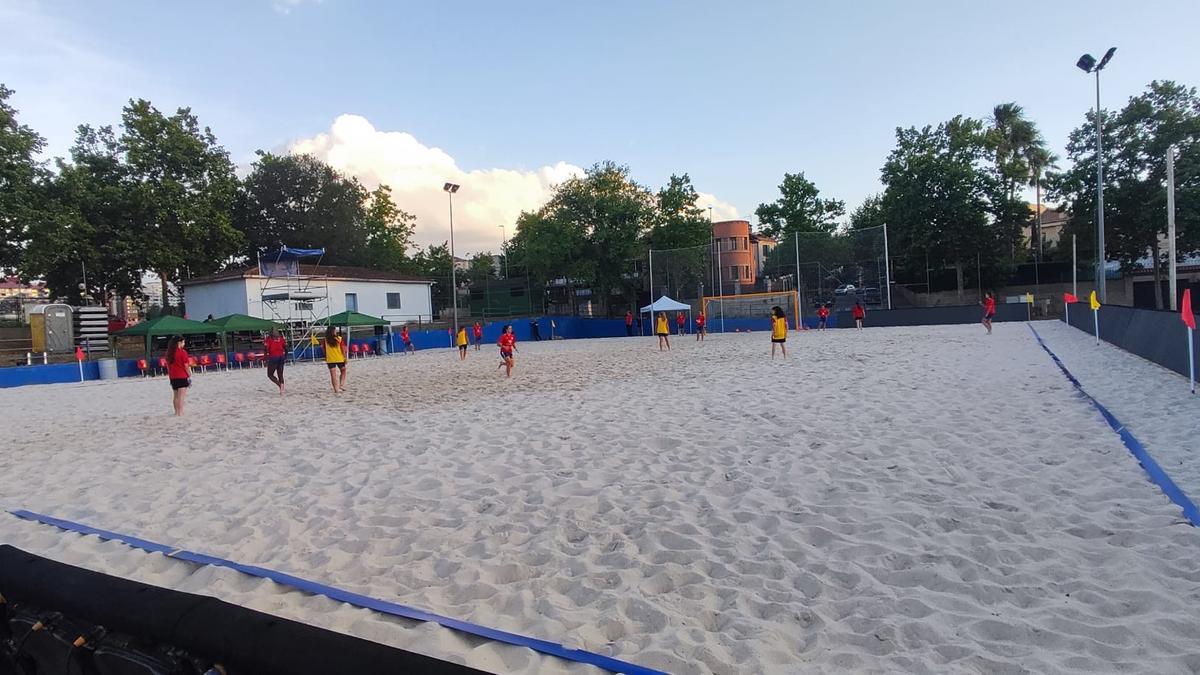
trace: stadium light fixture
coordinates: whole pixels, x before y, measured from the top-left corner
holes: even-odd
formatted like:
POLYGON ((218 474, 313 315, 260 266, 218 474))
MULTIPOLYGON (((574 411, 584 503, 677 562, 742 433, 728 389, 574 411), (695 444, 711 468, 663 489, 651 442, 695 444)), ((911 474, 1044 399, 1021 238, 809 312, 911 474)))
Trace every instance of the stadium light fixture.
POLYGON ((1097 200, 1097 262, 1095 287, 1101 303, 1106 302, 1106 270, 1103 181, 1102 124, 1100 101, 1100 72, 1108 63, 1116 51, 1116 47, 1110 47, 1098 63, 1092 55, 1084 53, 1075 65, 1086 73, 1094 73, 1096 77, 1096 104, 1095 111, 1097 176, 1096 180, 1097 200))

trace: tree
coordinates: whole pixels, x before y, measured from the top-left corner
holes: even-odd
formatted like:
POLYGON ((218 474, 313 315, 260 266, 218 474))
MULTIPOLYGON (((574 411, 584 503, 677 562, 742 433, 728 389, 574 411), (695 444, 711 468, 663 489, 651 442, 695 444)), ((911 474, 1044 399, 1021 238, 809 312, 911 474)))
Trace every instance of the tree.
POLYGON ((801 173, 794 174, 785 173, 783 181, 779 186, 781 196, 776 202, 760 204, 755 211, 761 232, 775 238, 794 232, 820 232, 833 233, 837 228, 837 220, 845 215, 845 204, 842 200, 820 198, 818 188, 801 173))
POLYGON ((882 227, 886 222, 882 194, 873 194, 864 199, 863 203, 850 214, 850 230, 860 230, 878 227, 882 227))
POLYGON ((653 197, 648 191, 630 179, 628 167, 605 162, 593 166, 583 177, 574 177, 557 186, 554 194, 545 206, 533 213, 525 212, 518 218, 517 231, 512 240, 512 248, 520 253, 513 257, 536 281, 543 282, 556 278, 565 278, 569 290, 578 282, 587 283, 601 312, 607 311, 609 296, 633 287, 637 281, 630 273, 633 260, 645 254, 639 249, 647 224, 654 219, 653 197))
POLYGON ((58 160, 58 172, 46 186, 44 206, 29 223, 29 241, 22 267, 23 275, 45 279, 50 288, 74 303, 81 303, 83 294, 77 289, 87 269, 88 295, 102 300, 109 291, 120 296, 141 297, 141 274, 147 269, 144 244, 136 222, 139 214, 133 195, 134 187, 122 155, 122 147, 110 126, 94 129, 85 125, 79 128, 70 161, 58 160))
POLYGON ((394 245, 406 243, 411 233, 411 218, 394 207, 386 190, 369 195, 356 180, 345 177, 312 155, 277 155, 260 151, 251 171, 244 181, 237 201, 235 224, 245 237, 240 256, 247 261, 255 260, 259 252, 285 245, 303 248, 324 248, 326 252, 323 262, 335 265, 365 265, 364 253, 371 235, 384 238, 391 250, 378 254, 385 260, 395 255, 394 245), (375 207, 374 221, 370 228, 363 223, 368 219, 365 206, 369 199, 375 207))
POLYGON ((993 154, 996 181, 989 199, 998 237, 1009 245, 1010 261, 1015 262, 1017 249, 1023 238, 1023 228, 1031 219, 1026 203, 1017 191, 1027 184, 1033 185, 1031 177, 1031 159, 1038 162, 1048 155, 1045 144, 1034 123, 1027 118, 1022 107, 1015 103, 1010 102, 994 106, 990 127, 986 133, 986 141, 993 154))
MULTIPOLYGON (((1105 223, 1106 255, 1128 270, 1148 260, 1154 274, 1156 307, 1161 309, 1166 305, 1161 282, 1166 261, 1165 156, 1169 146, 1176 146, 1177 255, 1183 256, 1200 251, 1200 208, 1196 204, 1200 194, 1200 100, 1195 89, 1167 81, 1152 81, 1143 94, 1132 98, 1118 115, 1106 115, 1104 144, 1105 156, 1105 223)), ((1067 230, 1087 242, 1094 242, 1095 184, 1095 140, 1094 117, 1072 132, 1067 152, 1074 164, 1070 170, 1051 175, 1052 194, 1067 201, 1071 218, 1067 230)))
MULTIPOLYGON (((687 174, 671 176, 667 185, 655 194, 653 219, 644 245, 655 252, 654 268, 657 278, 667 280, 666 287, 682 298, 699 294, 701 285, 709 272, 708 256, 712 233, 709 221, 702 209, 697 206, 699 196, 687 174)), ((636 290, 625 286, 625 291, 636 290)))
POLYGON ((402 211, 392 200, 390 187, 381 185, 367 195, 364 214, 365 238, 362 263, 366 266, 376 270, 397 271, 405 269, 409 263, 409 250, 412 246, 412 238, 415 227, 415 216, 402 211))
POLYGON ((908 260, 924 259, 926 253, 931 261, 944 261, 953 265, 956 271, 958 294, 962 301, 964 265, 979 256, 981 266, 995 269, 998 239, 989 224, 990 197, 997 192, 995 178, 980 166, 988 147, 985 126, 978 120, 958 116, 935 127, 896 129, 897 146, 890 154, 881 172, 885 190, 881 204, 892 249, 908 260))
POLYGON ((7 102, 14 92, 0 83, 0 270, 13 270, 21 263, 21 254, 27 238, 26 227, 39 210, 40 196, 40 184, 45 177, 45 169, 36 157, 44 148, 44 139, 30 128, 17 122, 17 110, 10 106, 7 102))
POLYGON ((409 265, 409 270, 416 275, 432 281, 431 292, 431 297, 435 316, 443 309, 451 306, 451 269, 452 265, 448 242, 444 242, 440 245, 431 245, 412 256, 409 265))
POLYGON ((489 280, 498 278, 495 261, 496 257, 489 251, 475 254, 470 260, 465 276, 472 284, 482 284, 489 280))
POLYGON ((1035 216, 1035 223, 1032 229, 1031 245, 1036 253, 1036 260, 1041 261, 1043 256, 1043 237, 1041 232, 1042 198, 1042 189, 1046 176, 1047 171, 1055 167, 1058 157, 1049 151, 1040 137, 1039 142, 1026 149, 1026 161, 1029 171, 1029 186, 1035 188, 1036 197, 1035 216))
POLYGON ((242 236, 232 225, 231 214, 236 194, 237 182, 228 154, 218 143, 210 128, 201 127, 189 108, 181 108, 168 118, 145 100, 132 101, 123 109, 120 148, 123 152, 134 208, 132 221, 147 269, 155 271, 162 280, 164 299, 171 280, 187 275, 211 273, 225 265, 241 248, 242 236))

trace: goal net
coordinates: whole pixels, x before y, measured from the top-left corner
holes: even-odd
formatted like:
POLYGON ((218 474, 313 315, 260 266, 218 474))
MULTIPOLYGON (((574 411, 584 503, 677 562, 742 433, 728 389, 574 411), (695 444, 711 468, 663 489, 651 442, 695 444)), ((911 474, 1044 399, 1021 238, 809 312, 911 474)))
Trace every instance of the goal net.
POLYGON ((792 290, 783 291, 706 296, 702 300, 701 305, 710 331, 721 331, 723 320, 733 320, 740 325, 747 319, 762 321, 768 320, 774 306, 780 306, 787 316, 788 325, 799 331, 801 317, 798 291, 792 290))

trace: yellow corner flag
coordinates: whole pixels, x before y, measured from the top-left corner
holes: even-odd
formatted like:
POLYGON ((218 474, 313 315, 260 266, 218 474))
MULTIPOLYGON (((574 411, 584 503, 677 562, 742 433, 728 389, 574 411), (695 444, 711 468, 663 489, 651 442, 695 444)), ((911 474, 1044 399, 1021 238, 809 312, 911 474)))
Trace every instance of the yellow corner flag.
POLYGON ((1090 308, 1093 310, 1098 310, 1101 306, 1101 305, 1097 298, 1096 292, 1093 290, 1090 294, 1089 298, 1090 308))
POLYGON ((1034 302, 1034 297, 1032 293, 1027 293, 1025 297, 1025 300, 1027 304, 1033 304, 1034 302))

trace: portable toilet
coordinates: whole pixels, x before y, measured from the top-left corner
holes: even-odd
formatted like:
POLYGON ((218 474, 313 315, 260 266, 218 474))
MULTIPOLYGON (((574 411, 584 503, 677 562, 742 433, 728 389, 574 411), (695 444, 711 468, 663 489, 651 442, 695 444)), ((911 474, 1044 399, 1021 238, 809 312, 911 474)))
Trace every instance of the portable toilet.
POLYGON ((65 304, 36 305, 30 312, 30 322, 32 342, 32 352, 69 353, 74 351, 72 308, 65 304))

